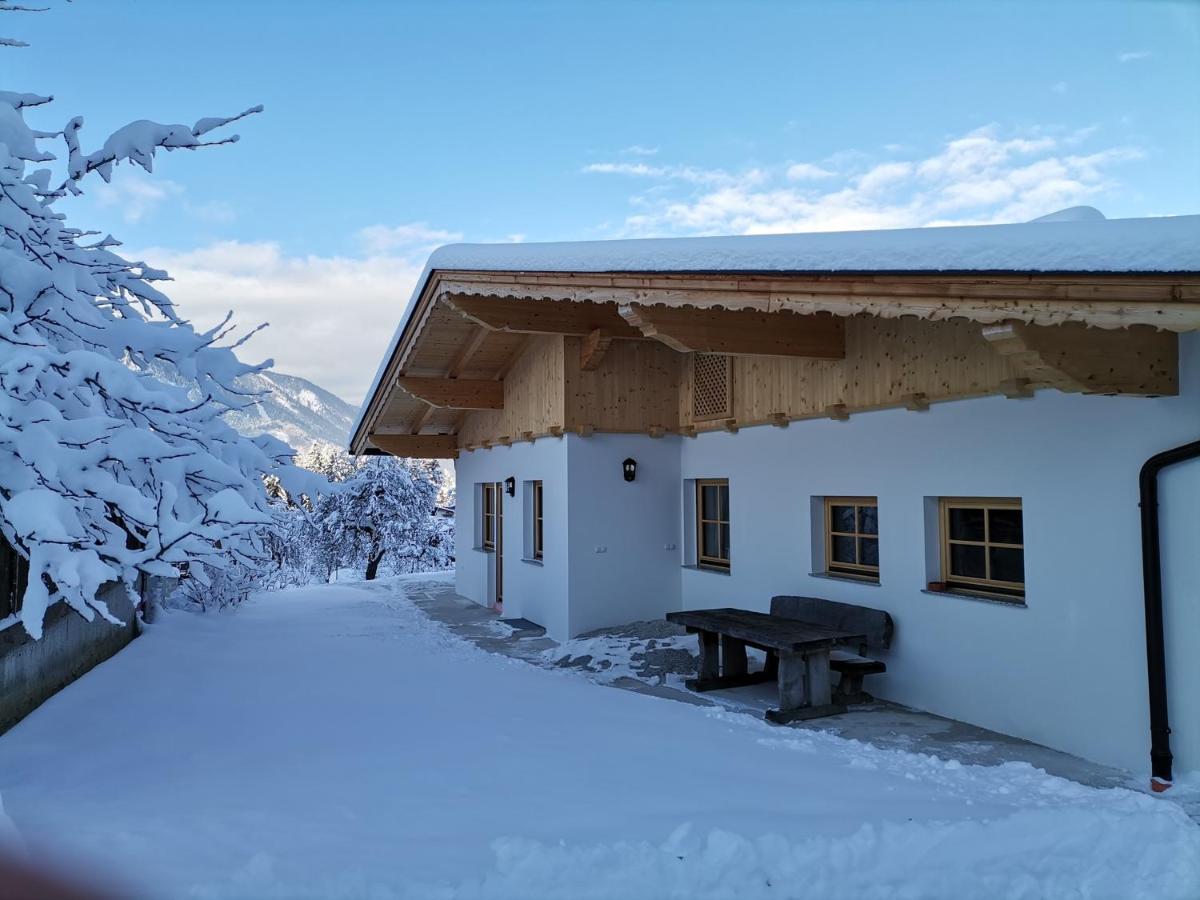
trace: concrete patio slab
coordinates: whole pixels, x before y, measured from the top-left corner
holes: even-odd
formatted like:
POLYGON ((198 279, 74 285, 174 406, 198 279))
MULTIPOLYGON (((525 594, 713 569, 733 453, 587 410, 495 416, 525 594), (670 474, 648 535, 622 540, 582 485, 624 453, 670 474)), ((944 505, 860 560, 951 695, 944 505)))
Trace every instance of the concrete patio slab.
MULTIPOLYGON (((840 715, 793 723, 784 727, 824 731, 880 747, 904 750, 968 764, 991 766, 1012 762, 1025 762, 1051 774, 1096 787, 1142 787, 1132 781, 1130 774, 1017 738, 889 702, 877 701, 840 715)), ((496 612, 462 597, 443 581, 409 582, 405 588, 410 599, 429 616, 447 626, 454 633, 487 651, 514 657, 545 668, 556 667, 543 652, 559 646, 554 640, 505 625, 496 612)), ((670 683, 661 669, 654 669, 659 676, 644 681, 628 676, 602 682, 607 686, 696 705, 715 705, 760 716, 777 702, 775 686, 767 684, 696 694, 670 683)), ((597 632, 626 637, 636 634, 637 625, 597 632)), ((1185 803, 1190 815, 1200 815, 1200 803, 1185 803)), ((652 631, 658 626, 673 627, 663 623, 647 623, 652 631)), ((660 658, 676 661, 678 651, 660 658)), ((691 674, 681 669, 679 676, 691 674)))

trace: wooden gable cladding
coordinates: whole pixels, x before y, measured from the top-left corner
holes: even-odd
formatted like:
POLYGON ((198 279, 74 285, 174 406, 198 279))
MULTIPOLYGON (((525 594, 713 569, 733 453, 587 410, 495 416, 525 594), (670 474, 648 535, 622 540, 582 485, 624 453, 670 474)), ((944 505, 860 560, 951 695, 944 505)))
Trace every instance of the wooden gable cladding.
POLYGON ((767 355, 841 360, 845 355, 845 333, 844 320, 828 314, 802 315, 794 313, 622 304, 619 309, 623 319, 639 329, 644 336, 658 340, 679 352, 767 355))
POLYGON ((564 346, 565 416, 562 424, 571 432, 588 425, 595 430, 611 432, 646 433, 677 430, 679 422, 678 392, 687 357, 655 342, 615 341, 597 368, 589 370, 582 363, 580 347, 584 339, 566 337, 564 346))
POLYGON ((482 445, 485 441, 497 442, 500 437, 519 438, 525 431, 540 435, 549 433, 551 426, 562 426, 564 419, 564 338, 556 335, 532 336, 503 376, 502 388, 503 392, 503 409, 469 411, 462 417, 458 430, 459 447, 482 445))
POLYGON ((434 407, 473 410, 489 410, 502 409, 504 405, 504 389, 502 381, 482 380, 402 376, 396 380, 400 389, 434 407))
POLYGON ((1103 331, 1076 324, 1042 327, 1009 323, 982 328, 983 337, 1033 386, 1045 386, 1068 392, 1154 396, 1178 394, 1178 334, 1162 332, 1143 326, 1117 331, 1103 331))
MULTIPOLYGON (((763 424, 781 425, 788 420, 819 417, 843 418, 855 412, 894 407, 925 406, 928 402, 1000 393, 1000 383, 1018 376, 1012 363, 994 351, 975 324, 966 321, 928 322, 915 319, 887 320, 860 315, 846 320, 846 359, 833 361, 762 356, 731 356, 732 377, 736 387, 732 397, 731 419, 740 426, 763 424)), ((721 422, 705 422, 694 417, 691 379, 685 379, 680 390, 680 425, 702 429, 724 427, 721 422)))

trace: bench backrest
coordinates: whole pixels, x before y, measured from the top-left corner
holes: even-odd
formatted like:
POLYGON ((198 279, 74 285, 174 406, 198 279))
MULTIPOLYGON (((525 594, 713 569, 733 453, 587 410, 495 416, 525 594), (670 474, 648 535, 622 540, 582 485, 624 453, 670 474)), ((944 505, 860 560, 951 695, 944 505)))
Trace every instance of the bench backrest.
POLYGON ((889 648, 894 631, 894 623, 887 611, 810 597, 786 596, 776 596, 771 599, 770 611, 772 615, 823 625, 841 630, 867 634, 867 648, 874 650, 889 648))

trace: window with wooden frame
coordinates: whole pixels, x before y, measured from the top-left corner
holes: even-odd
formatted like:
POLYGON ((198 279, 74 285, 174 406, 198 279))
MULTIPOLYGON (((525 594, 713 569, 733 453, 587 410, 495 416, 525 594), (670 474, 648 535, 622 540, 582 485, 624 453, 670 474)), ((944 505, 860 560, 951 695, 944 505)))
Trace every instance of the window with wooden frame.
POLYGON ((23 597, 28 583, 29 569, 28 563, 8 542, 4 537, 0 536, 0 619, 8 618, 20 611, 23 597))
POLYGON ((481 546, 488 550, 494 550, 496 545, 496 530, 497 492, 498 486, 495 482, 482 483, 482 500, 481 504, 482 516, 481 546))
POLYGON ((1021 499, 1010 498, 941 498, 942 578, 949 588, 983 593, 1018 602, 1023 600, 1025 592, 1023 522, 1021 499))
POLYGON ((730 543, 729 488, 727 479, 700 479, 696 481, 697 561, 698 566, 726 570, 730 570, 730 543))
POLYGON ((879 541, 877 499, 873 497, 826 497, 824 518, 826 535, 825 568, 826 573, 875 581, 879 580, 879 541))
POLYGON ((532 485, 533 496, 532 501, 532 523, 533 527, 532 540, 532 552, 534 560, 542 560, 544 551, 543 498, 543 484, 542 480, 535 480, 532 485))

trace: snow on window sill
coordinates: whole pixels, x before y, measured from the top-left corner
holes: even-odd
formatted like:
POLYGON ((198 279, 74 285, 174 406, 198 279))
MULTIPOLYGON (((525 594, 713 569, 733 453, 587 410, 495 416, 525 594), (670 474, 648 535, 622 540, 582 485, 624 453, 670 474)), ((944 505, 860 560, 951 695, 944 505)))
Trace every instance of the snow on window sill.
POLYGON ((544 563, 542 559, 530 558, 522 557, 520 561, 527 564, 539 567, 543 567, 544 563))
POLYGON ((956 589, 950 589, 943 591, 933 591, 922 588, 921 593, 933 596, 948 596, 987 603, 1012 608, 1028 608, 1024 597, 1004 597, 956 589))
POLYGON ((705 566, 694 564, 684 564, 682 568, 695 571, 726 576, 731 576, 731 569, 722 568, 710 566, 705 566))
POLYGON ((827 572, 811 572, 810 577, 846 582, 874 587, 880 587, 880 580, 876 578, 860 577, 841 573, 827 572))
POLYGON ((482 553, 491 554, 495 552, 494 548, 490 548, 479 546, 477 546, 472 548, 474 551, 482 553))

